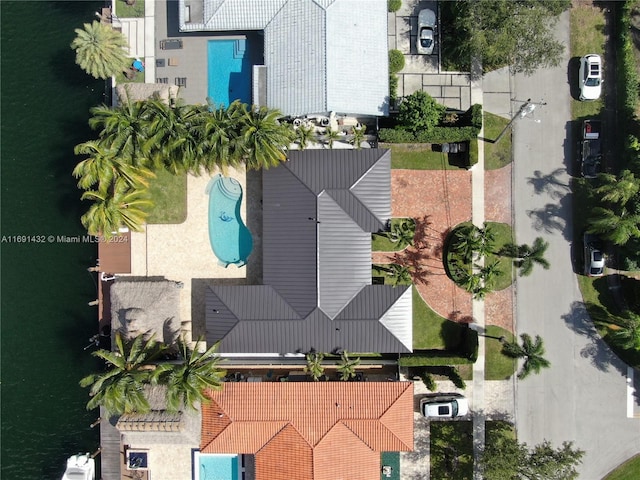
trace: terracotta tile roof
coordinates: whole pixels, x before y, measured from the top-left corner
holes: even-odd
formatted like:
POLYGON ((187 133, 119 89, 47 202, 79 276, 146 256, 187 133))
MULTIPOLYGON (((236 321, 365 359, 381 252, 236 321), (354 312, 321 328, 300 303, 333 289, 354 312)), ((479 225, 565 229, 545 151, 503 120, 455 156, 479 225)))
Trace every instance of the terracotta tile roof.
POLYGON ((212 401, 202 407, 202 419, 201 451, 207 453, 238 453, 255 454, 256 466, 256 479, 286 480, 327 479, 369 480, 378 476, 380 467, 380 451, 409 451, 413 449, 413 384, 409 382, 312 382, 274 383, 227 383, 222 391, 209 393, 212 401))

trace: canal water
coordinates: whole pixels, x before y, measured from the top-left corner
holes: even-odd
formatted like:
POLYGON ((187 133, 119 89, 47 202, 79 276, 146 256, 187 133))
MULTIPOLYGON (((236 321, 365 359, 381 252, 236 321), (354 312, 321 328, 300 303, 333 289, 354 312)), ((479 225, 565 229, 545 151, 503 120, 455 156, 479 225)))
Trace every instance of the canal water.
POLYGON ((76 237, 84 233, 78 218, 86 208, 70 174, 77 159, 73 153, 73 145, 92 138, 87 123, 89 107, 103 102, 104 82, 93 80, 74 64, 74 53, 69 46, 74 37, 74 29, 92 21, 102 3, 81 1, 64 2, 2 0, 0 4, 1 43, 0 48, 0 124, 1 238, 0 251, 1 441, 0 476, 3 480, 60 479, 67 457, 75 453, 95 450, 99 444, 99 432, 88 427, 97 418, 97 411, 86 412, 87 391, 78 386, 79 379, 99 366, 91 356, 88 339, 97 331, 97 311, 87 303, 97 298, 95 278, 86 268, 96 263, 97 246, 88 242, 67 242, 64 237, 76 237))

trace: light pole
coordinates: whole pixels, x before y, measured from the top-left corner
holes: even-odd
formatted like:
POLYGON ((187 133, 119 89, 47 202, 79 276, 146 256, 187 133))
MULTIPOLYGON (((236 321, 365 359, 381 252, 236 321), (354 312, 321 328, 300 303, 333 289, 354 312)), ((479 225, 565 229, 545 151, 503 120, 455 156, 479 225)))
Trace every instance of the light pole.
MULTIPOLYGON (((507 130, 511 127, 515 120, 519 118, 523 118, 528 115, 534 113, 536 106, 545 106, 547 103, 542 101, 538 102, 532 102, 530 97, 521 105, 519 109, 509 122, 500 133, 496 139, 491 143, 497 143, 502 137, 507 130)), ((516 101, 516 99, 512 99, 512 101, 516 101)))

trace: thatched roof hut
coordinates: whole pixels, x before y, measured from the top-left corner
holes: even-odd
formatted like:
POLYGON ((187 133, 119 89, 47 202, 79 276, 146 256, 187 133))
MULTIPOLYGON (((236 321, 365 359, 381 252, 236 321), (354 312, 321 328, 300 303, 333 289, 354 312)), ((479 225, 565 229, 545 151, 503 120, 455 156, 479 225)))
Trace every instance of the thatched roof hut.
POLYGON ((110 290, 111 312, 112 322, 111 327, 112 337, 118 332, 126 339, 132 339, 140 335, 150 338, 152 336, 157 340, 169 345, 175 343, 180 335, 181 325, 179 312, 180 308, 180 295, 179 284, 173 281, 163 280, 153 281, 146 278, 141 279, 127 278, 120 277, 115 280, 110 290))
POLYGON ((125 83, 116 85, 116 104, 121 104, 126 103, 127 99, 130 101, 140 101, 153 98, 157 98, 167 104, 174 104, 178 97, 179 87, 174 85, 165 84, 131 83, 125 83))

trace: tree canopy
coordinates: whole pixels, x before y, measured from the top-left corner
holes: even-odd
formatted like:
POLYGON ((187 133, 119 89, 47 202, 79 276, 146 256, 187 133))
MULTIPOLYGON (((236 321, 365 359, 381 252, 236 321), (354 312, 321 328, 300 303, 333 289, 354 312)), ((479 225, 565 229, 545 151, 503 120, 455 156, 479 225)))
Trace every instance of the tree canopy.
POLYGON ((447 8, 453 8, 453 23, 448 29, 445 24, 444 41, 449 40, 456 43, 452 50, 455 54, 469 58, 480 57, 485 72, 509 65, 513 73, 531 74, 539 67, 558 66, 564 46, 554 38, 552 31, 557 21, 557 16, 570 6, 570 0, 471 0, 452 2, 447 8))
POLYGON ((578 478, 576 469, 585 453, 581 450, 573 448, 573 442, 564 442, 558 449, 554 448, 548 440, 530 449, 526 444, 519 443, 515 438, 509 424, 498 422, 487 429, 485 449, 481 458, 481 462, 484 474, 484 478, 494 480, 572 480, 578 478))
POLYGON ((76 63, 89 74, 95 78, 106 79, 126 69, 129 62, 124 49, 129 46, 126 38, 121 32, 114 30, 111 26, 97 21, 84 24, 84 29, 75 29, 76 37, 70 46, 76 53, 76 63))
POLYGON ((445 111, 445 107, 437 103, 430 95, 420 90, 404 98, 399 107, 399 112, 398 119, 405 129, 412 131, 414 133, 424 130, 428 130, 437 126, 445 111))

